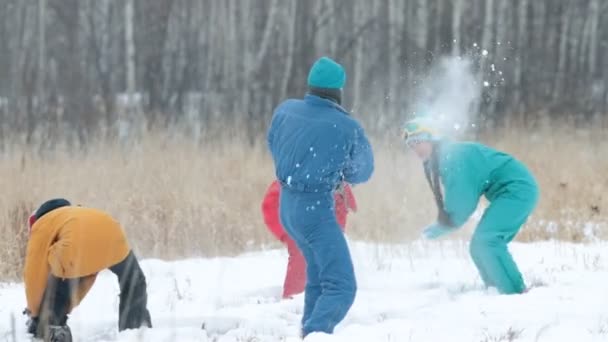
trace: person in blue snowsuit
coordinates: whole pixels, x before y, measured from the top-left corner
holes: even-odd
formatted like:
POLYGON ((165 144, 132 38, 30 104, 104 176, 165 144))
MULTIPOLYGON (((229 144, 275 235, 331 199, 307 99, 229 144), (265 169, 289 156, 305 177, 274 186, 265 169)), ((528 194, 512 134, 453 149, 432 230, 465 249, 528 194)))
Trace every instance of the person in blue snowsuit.
POLYGON ((304 256, 307 264, 307 275, 302 322, 302 338, 313 332, 333 333, 334 327, 341 322, 354 302, 356 291, 356 281, 350 253, 346 240, 336 218, 334 204, 334 193, 340 190, 345 182, 353 185, 365 182, 372 176, 374 164, 372 148, 361 125, 341 106, 342 92, 346 77, 343 67, 330 58, 322 57, 315 62, 309 71, 308 80, 308 92, 303 99, 289 99, 283 102, 275 109, 267 136, 268 145, 274 162, 276 178, 281 183, 280 208, 280 219, 287 232, 294 240, 304 256))
POLYGON ((403 133, 406 143, 423 161, 425 175, 434 195, 438 210, 438 217, 436 223, 430 225, 422 232, 425 237, 433 239, 454 231, 465 223, 475 210, 482 195, 490 202, 474 232, 470 244, 470 255, 486 287, 495 287, 501 294, 519 294, 525 292, 526 288, 521 274, 506 245, 511 242, 536 206, 538 201, 539 191, 535 178, 524 164, 508 154, 475 142, 455 142, 437 138, 432 126, 423 117, 411 121, 406 124, 403 133))

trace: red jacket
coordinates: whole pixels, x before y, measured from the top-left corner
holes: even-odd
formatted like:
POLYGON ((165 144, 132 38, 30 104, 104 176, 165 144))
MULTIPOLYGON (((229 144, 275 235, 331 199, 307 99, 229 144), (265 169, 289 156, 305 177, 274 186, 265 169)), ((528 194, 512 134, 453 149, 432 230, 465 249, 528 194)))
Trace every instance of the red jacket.
MULTIPOLYGON (((279 182, 275 180, 270 185, 264 197, 262 204, 262 210, 265 224, 274 236, 282 242, 287 235, 280 221, 279 214, 279 208, 280 186, 279 182)), ((335 198, 336 203, 335 204, 336 218, 343 231, 345 228, 347 215, 349 210, 356 211, 357 209, 355 198, 349 185, 345 183, 344 190, 344 197, 340 194, 336 193, 335 198)))

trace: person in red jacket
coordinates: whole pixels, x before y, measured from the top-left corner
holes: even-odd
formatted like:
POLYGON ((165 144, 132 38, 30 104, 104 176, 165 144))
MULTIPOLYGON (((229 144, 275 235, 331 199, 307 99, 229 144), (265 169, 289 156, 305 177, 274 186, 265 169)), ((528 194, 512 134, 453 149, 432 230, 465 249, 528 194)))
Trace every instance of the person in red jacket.
MULTIPOLYGON (((269 186, 262 202, 262 210, 265 224, 270 232, 280 241, 286 246, 289 255, 287 268, 283 288, 282 298, 290 298, 304 291, 306 283, 306 263, 305 259, 299 250, 295 242, 287 233, 284 229, 280 221, 279 214, 279 202, 281 186, 279 182, 275 179, 269 186)), ((357 204, 353 193, 350 186, 344 182, 344 186, 335 192, 335 208, 336 218, 343 231, 345 230, 347 215, 349 211, 357 212, 357 204)))

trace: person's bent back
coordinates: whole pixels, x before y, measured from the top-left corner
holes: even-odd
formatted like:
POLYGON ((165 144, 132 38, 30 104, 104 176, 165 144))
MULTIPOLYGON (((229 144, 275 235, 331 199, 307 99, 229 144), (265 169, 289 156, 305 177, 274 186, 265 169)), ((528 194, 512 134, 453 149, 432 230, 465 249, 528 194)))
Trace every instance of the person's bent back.
POLYGON ((147 301, 145 278, 130 248, 121 225, 109 215, 102 211, 96 209, 70 205, 69 201, 62 199, 54 199, 44 203, 30 218, 30 236, 27 247, 24 274, 27 304, 27 312, 32 319, 27 331, 41 338, 48 334, 49 326, 67 327, 67 316, 84 298, 92 286, 98 273, 106 268, 118 275, 121 291, 119 321, 119 330, 138 328, 143 325, 151 326, 150 316, 146 307, 147 301))

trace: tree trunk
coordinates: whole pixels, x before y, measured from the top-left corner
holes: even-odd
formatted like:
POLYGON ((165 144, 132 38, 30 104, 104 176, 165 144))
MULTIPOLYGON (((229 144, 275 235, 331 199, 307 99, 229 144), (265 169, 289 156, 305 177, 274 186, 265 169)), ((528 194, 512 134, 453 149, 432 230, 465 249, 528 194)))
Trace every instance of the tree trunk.
POLYGON ((453 0, 452 25, 452 35, 453 39, 452 50, 452 55, 459 56, 461 53, 460 47, 462 43, 461 40, 461 18, 462 14, 463 0, 453 0))
POLYGON ((38 69, 37 73, 38 77, 37 92, 38 111, 44 112, 45 102, 46 104, 45 93, 45 84, 46 62, 46 0, 39 0, 38 15, 38 41, 39 45, 38 48, 38 69))

